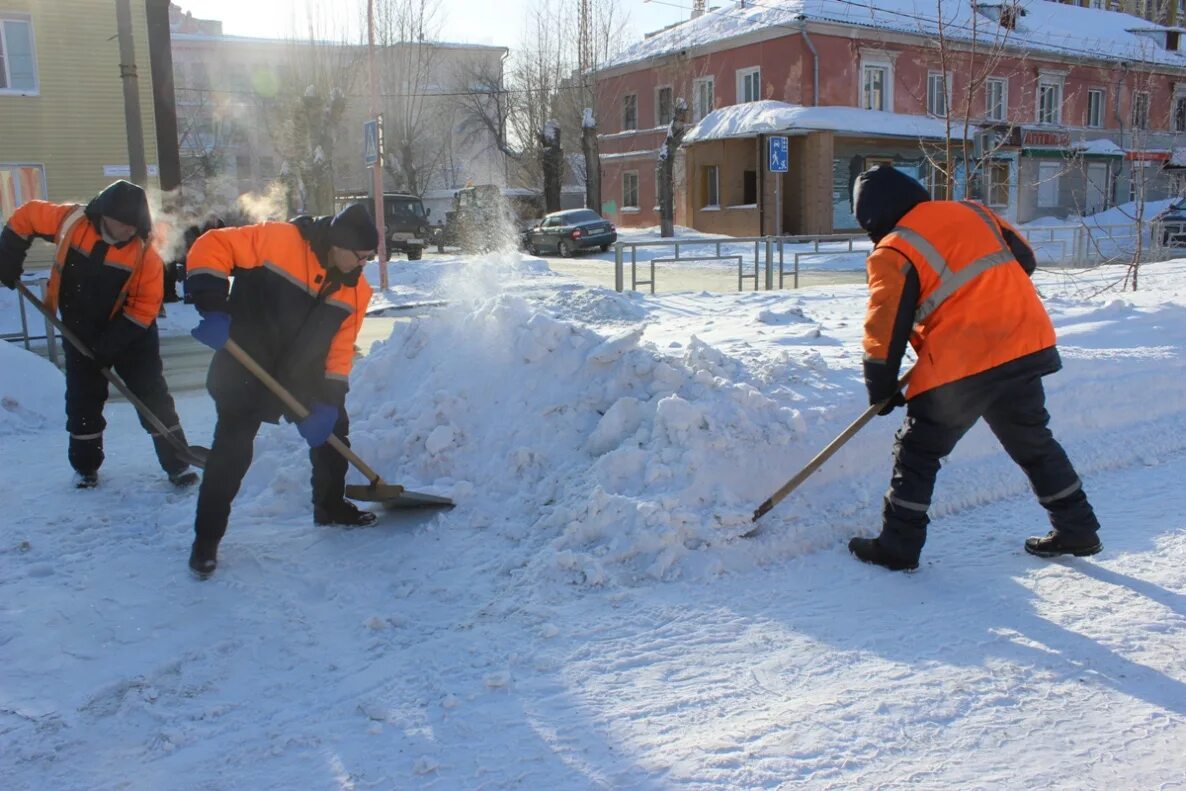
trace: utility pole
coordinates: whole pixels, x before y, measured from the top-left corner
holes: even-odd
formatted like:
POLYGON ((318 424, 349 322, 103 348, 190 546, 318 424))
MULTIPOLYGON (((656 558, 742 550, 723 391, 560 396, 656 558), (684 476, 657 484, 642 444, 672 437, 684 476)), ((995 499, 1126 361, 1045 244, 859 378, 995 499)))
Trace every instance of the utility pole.
POLYGON ((370 77, 370 115, 377 122, 376 139, 378 157, 373 167, 373 201, 375 212, 375 221, 379 236, 378 251, 377 249, 380 277, 380 288, 385 291, 388 287, 387 258, 387 248, 385 230, 385 217, 383 195, 383 142, 382 125, 379 110, 379 95, 378 72, 376 65, 374 21, 374 0, 368 0, 367 7, 369 79, 370 77))
POLYGON ((147 167, 145 157, 138 80, 131 20, 130 0, 116 0, 117 31, 120 51, 120 75, 123 85, 125 115, 130 171, 130 181, 145 187, 147 180, 147 167))

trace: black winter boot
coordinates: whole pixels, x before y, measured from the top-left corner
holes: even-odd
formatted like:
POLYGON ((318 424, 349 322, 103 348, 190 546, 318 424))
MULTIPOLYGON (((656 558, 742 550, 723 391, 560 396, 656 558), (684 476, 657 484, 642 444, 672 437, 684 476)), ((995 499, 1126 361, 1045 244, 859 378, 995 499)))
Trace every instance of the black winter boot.
POLYGON ((175 486, 179 488, 187 488, 199 482, 200 478, 196 472, 187 468, 177 472, 168 474, 169 481, 175 486))
POLYGON ((77 489, 89 489, 98 486, 98 476, 97 472, 76 472, 74 478, 74 484, 77 489))
POLYGON ((1025 542, 1025 549, 1028 553, 1039 557, 1050 558, 1069 554, 1080 557, 1093 555, 1103 550, 1097 534, 1092 533, 1081 536, 1069 536, 1060 533, 1056 530, 1051 530, 1045 537, 1028 537, 1025 542))
POLYGON ((192 546, 191 553, 188 563, 190 569, 198 579, 205 580, 213 574, 217 567, 217 545, 212 546, 195 541, 192 546))
POLYGON ((918 565, 917 560, 911 561, 892 555, 882 548, 877 539, 855 537, 849 541, 848 547, 851 553, 861 561, 882 566, 892 571, 909 571, 917 569, 918 565))
POLYGON ((365 526, 373 524, 377 519, 376 515, 372 512, 361 510, 351 502, 343 499, 329 506, 318 505, 314 507, 314 520, 317 525, 365 526))

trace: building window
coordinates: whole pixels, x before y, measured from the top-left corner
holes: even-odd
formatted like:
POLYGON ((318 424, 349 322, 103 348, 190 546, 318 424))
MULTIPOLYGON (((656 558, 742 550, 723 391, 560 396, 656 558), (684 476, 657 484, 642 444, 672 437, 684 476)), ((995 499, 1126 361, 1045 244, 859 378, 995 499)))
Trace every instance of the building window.
POLYGON ((943 73, 930 73, 928 77, 927 106, 928 113, 938 117, 945 117, 947 113, 949 80, 943 73))
POLYGON ((1037 120, 1038 124, 1055 125, 1061 124, 1061 116, 1063 89, 1063 81, 1061 77, 1042 76, 1039 80, 1038 89, 1038 97, 1037 120))
POLYGON ((1059 193, 1059 184, 1062 167, 1059 162, 1044 162, 1039 164, 1038 207, 1043 208, 1051 208, 1060 206, 1059 193))
POLYGON ((1132 126, 1137 129, 1147 129, 1149 120, 1149 93, 1145 92, 1138 92, 1133 95, 1132 110, 1132 126))
POLYGON ((715 165, 704 167, 704 194, 705 196, 704 207, 719 207, 720 203, 719 196, 719 168, 715 165))
POLYGON ((698 121, 714 110, 714 77, 699 78, 694 81, 693 100, 694 108, 694 121, 698 121))
POLYGON ((988 188, 987 192, 988 204, 993 207, 1007 207, 1009 203, 1010 181, 1011 163, 1007 160, 992 160, 987 167, 988 188))
POLYGON ((760 67, 737 70, 737 91, 738 103, 754 102, 761 99, 760 67))
POLYGON ((637 96, 634 94, 630 94, 623 97, 623 121, 622 128, 624 131, 637 129, 637 96))
POLYGON ((31 20, 25 17, 0 15, 0 93, 36 94, 38 90, 38 82, 31 20))
POLYGON ((1097 89, 1088 90, 1088 102, 1086 126, 1093 128, 1103 128, 1105 94, 1103 90, 1097 89))
POLYGON ((1007 78, 987 78, 985 92, 986 98, 986 119, 994 121, 1006 121, 1008 101, 1007 96, 1007 78))
POLYGON ((758 182, 756 170, 745 170, 743 173, 743 188, 742 205, 756 205, 758 202, 758 182))
POLYGON ((10 164, 0 163, 0 221, 6 220, 18 207, 31 200, 43 200, 47 198, 47 193, 44 166, 37 164, 10 164))
POLYGON ((1186 132, 1186 95, 1179 95, 1175 97, 1173 107, 1173 130, 1177 132, 1186 132))
POLYGON ((622 208, 638 209, 639 205, 638 194, 638 175, 637 171, 629 171, 623 173, 622 184, 622 208))
POLYGON ((656 95, 656 126, 667 126, 672 122, 673 116, 673 89, 669 86, 657 88, 656 95))
POLYGON ((259 160, 259 175, 263 178, 268 179, 272 178, 276 175, 276 171, 273 157, 269 156, 261 156, 259 160))
POLYGON ((871 110, 889 111, 890 107, 888 100, 889 67, 884 65, 865 65, 862 71, 863 75, 862 94, 862 108, 871 110))

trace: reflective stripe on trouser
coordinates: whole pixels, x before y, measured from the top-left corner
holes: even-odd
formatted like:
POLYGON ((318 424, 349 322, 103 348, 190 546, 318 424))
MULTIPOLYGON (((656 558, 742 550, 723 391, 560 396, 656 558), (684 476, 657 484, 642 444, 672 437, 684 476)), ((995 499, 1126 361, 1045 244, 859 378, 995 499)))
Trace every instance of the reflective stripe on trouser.
POLYGON ((1053 527, 1064 534, 1092 534, 1100 528, 1071 462, 1046 425, 1049 421, 1041 379, 1038 375, 1002 377, 1004 366, 927 391, 909 402, 907 418, 896 437, 891 485, 885 499, 882 533, 878 541, 890 552, 905 559, 917 559, 926 539, 927 513, 941 461, 978 419, 982 416, 1011 458, 1024 470, 1053 527))
MULTIPOLYGON (((130 391, 146 405, 166 427, 176 427, 174 433, 184 441, 174 403, 163 375, 157 327, 153 324, 121 352, 113 367, 130 391)), ((101 435, 107 424, 103 413, 108 394, 108 382, 94 362, 80 353, 70 344, 65 344, 66 371, 66 401, 67 429, 72 435, 71 448, 75 447, 73 437, 97 434, 101 435)), ((137 413, 140 423, 153 438, 154 449, 162 469, 171 474, 184 470, 189 465, 179 458, 178 451, 164 438, 155 436, 155 430, 147 419, 137 413)), ((102 462, 102 442, 100 438, 96 467, 88 469, 79 468, 71 451, 71 465, 80 472, 94 472, 102 462)), ((84 463, 92 463, 95 457, 91 451, 80 451, 84 463)))

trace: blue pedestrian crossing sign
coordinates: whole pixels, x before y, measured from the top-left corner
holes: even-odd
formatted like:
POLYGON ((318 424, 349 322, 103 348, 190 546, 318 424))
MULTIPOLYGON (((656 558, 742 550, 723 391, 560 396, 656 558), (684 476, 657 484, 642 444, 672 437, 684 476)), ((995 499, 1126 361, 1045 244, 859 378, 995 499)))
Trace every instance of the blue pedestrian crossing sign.
POLYGON ((364 153, 365 165, 368 167, 374 166, 379 160, 379 141, 378 122, 375 118, 364 122, 364 153))
POLYGON ((768 167, 770 172, 780 173, 784 173, 788 172, 789 161, 788 140, 787 136, 770 136, 768 139, 768 167))

